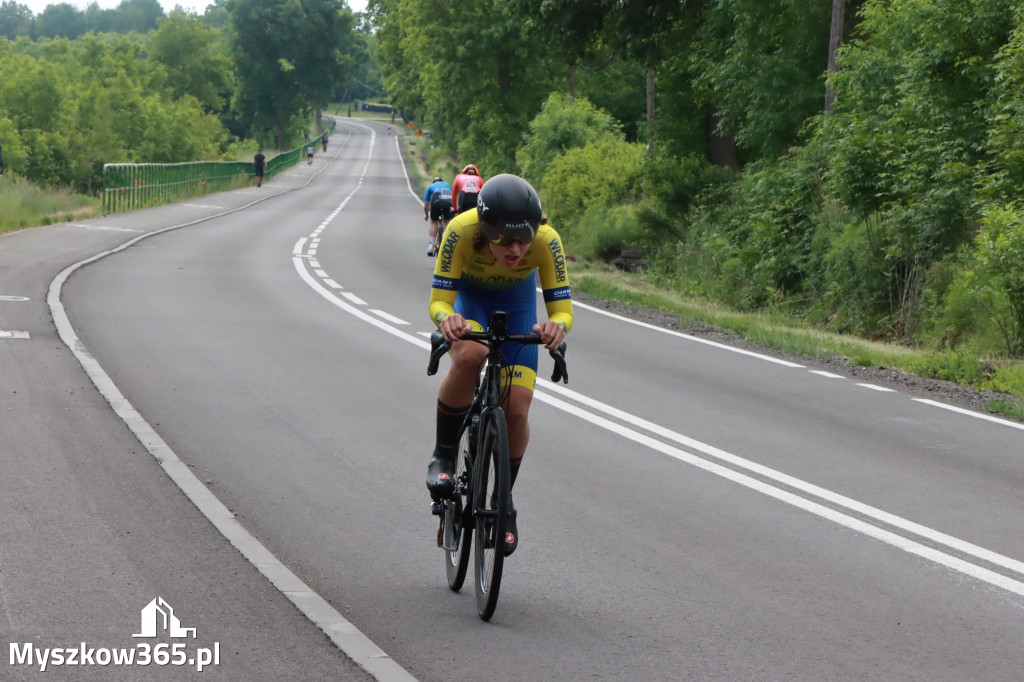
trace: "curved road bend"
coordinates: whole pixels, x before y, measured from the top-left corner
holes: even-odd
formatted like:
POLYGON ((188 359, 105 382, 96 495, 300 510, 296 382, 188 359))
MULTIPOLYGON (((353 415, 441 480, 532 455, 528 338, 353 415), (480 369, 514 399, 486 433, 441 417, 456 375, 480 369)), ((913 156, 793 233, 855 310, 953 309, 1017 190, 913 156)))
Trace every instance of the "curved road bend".
MULTIPOLYGON (((501 679, 830 679, 1013 680, 1024 667, 1024 541, 1018 529, 1024 502, 1024 433, 1014 424, 990 422, 893 393, 636 325, 581 307, 571 341, 569 387, 541 385, 532 420, 533 440, 516 494, 523 540, 507 569, 497 613, 489 625, 476 618, 471 593, 447 591, 421 479, 433 431, 431 410, 438 379, 425 377, 426 298, 430 274, 423 221, 392 140, 346 124, 351 140, 307 187, 192 227, 155 236, 75 273, 65 288, 65 305, 84 345, 169 446, 273 555, 418 680, 444 680, 473 675, 485 664, 501 679)), ((199 601, 183 598, 177 608, 185 615, 199 601)))

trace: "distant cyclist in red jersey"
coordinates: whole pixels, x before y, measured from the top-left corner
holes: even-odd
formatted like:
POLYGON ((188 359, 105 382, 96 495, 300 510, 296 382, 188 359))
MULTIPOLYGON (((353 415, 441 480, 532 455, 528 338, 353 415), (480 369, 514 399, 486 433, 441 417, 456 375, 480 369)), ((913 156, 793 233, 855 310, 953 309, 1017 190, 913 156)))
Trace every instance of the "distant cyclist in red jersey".
POLYGON ((475 165, 469 164, 464 167, 461 173, 456 176, 452 185, 452 200, 457 214, 475 207, 478 194, 484 185, 484 181, 475 165))

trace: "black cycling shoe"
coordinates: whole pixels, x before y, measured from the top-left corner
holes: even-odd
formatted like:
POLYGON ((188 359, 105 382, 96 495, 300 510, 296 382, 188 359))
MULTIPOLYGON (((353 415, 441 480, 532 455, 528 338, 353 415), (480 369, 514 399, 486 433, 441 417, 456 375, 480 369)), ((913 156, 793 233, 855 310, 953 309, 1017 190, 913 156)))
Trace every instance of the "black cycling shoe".
POLYGON ((435 452, 428 466, 426 485, 432 497, 436 498, 448 498, 454 493, 455 487, 454 481, 455 465, 454 455, 446 458, 435 452))
POLYGON ((509 499, 510 506, 510 510, 506 526, 504 549, 504 553, 506 557, 511 555, 517 549, 519 536, 516 522, 517 512, 512 504, 511 495, 509 499))

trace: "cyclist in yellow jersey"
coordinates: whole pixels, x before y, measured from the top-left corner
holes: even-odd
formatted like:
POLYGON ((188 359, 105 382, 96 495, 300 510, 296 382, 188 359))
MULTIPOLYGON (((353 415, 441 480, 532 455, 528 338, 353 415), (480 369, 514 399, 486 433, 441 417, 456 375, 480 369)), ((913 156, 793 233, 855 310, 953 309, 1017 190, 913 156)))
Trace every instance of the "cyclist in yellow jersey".
MULTIPOLYGON (((428 469, 427 488, 435 499, 452 494, 458 430, 473 399, 477 376, 487 350, 480 344, 459 339, 470 330, 482 331, 494 310, 505 310, 509 315, 508 331, 513 334, 538 333, 547 349, 556 349, 572 326, 573 310, 563 248, 558 233, 543 220, 539 197, 531 185, 516 175, 502 174, 485 183, 477 199, 477 207, 455 217, 449 224, 435 264, 429 310, 432 319, 451 346, 451 367, 438 393, 436 445, 428 469), (545 322, 537 322, 536 290, 538 273, 548 318, 545 322)), ((503 376, 512 383, 504 407, 508 424, 511 480, 514 485, 529 438, 528 412, 532 401, 538 361, 537 345, 504 344, 501 352, 508 362, 503 376)), ((515 508, 512 504, 511 542, 506 542, 505 553, 510 555, 518 545, 515 508)))

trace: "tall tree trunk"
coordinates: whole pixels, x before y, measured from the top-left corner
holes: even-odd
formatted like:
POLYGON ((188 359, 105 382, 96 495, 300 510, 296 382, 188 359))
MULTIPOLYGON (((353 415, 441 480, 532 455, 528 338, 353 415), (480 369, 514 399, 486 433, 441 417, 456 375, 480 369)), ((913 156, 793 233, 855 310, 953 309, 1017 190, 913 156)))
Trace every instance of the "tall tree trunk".
POLYGON ((655 100, 655 72, 653 68, 648 68, 646 75, 647 122, 647 155, 650 156, 653 149, 654 141, 655 100))
POLYGON ((571 102, 575 102, 576 96, 576 82, 577 78, 576 74, 576 70, 574 67, 570 67, 568 77, 568 83, 569 97, 571 102))
POLYGON ((712 103, 709 115, 709 158, 713 165, 728 168, 734 171, 739 171, 739 165, 735 141, 733 135, 723 135, 720 131, 720 115, 718 106, 712 103))
MULTIPOLYGON (((836 54, 842 43, 845 21, 845 8, 846 0, 833 0, 827 70, 829 77, 837 71, 836 54)), ((826 113, 832 111, 835 98, 835 91, 831 85, 827 83, 826 88, 824 108, 826 113)))
POLYGON ((286 138, 284 129, 277 116, 274 116, 273 121, 273 128, 275 132, 276 143, 278 151, 284 151, 286 148, 285 144, 286 138))

